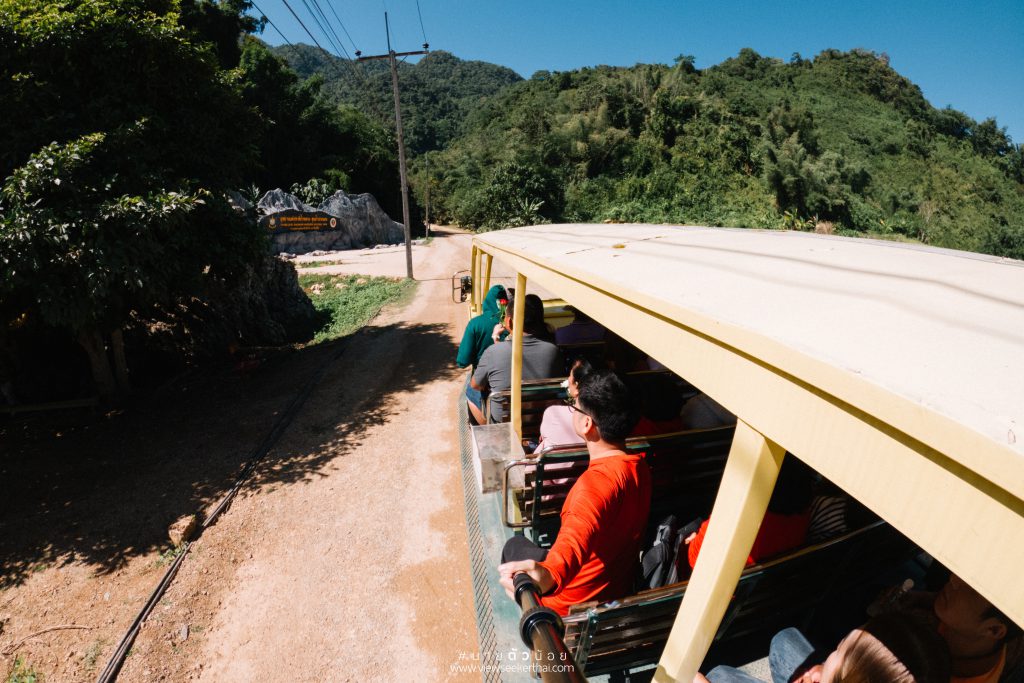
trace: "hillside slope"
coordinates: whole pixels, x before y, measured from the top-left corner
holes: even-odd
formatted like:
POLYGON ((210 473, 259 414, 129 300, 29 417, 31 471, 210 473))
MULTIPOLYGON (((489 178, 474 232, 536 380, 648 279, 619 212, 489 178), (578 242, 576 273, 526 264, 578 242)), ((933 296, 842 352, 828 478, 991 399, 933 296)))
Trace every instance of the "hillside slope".
POLYGON ((944 246, 1024 258, 1024 163, 1021 152, 992 119, 979 123, 958 111, 931 107, 918 87, 891 69, 885 56, 859 50, 846 53, 829 50, 808 61, 797 56, 789 63, 762 57, 747 48, 736 57, 701 72, 684 56, 674 66, 640 65, 630 68, 597 67, 558 73, 541 72, 483 102, 465 123, 465 134, 431 161, 429 173, 420 166, 418 187, 430 181, 435 212, 462 225, 491 228, 542 221, 614 220, 807 229, 907 238, 944 246))
MULTIPOLYGON (((462 123, 470 113, 479 107, 482 100, 523 79, 511 69, 480 61, 464 61, 445 51, 433 51, 415 64, 399 62, 403 115, 403 125, 408 149, 414 154, 444 147, 461 133, 462 123)), ((330 57, 315 47, 301 44, 274 48, 275 53, 284 58, 303 79, 316 74, 324 79, 323 93, 332 102, 353 106, 384 119, 393 120, 394 103, 390 70, 385 60, 356 63, 347 60, 330 57)))

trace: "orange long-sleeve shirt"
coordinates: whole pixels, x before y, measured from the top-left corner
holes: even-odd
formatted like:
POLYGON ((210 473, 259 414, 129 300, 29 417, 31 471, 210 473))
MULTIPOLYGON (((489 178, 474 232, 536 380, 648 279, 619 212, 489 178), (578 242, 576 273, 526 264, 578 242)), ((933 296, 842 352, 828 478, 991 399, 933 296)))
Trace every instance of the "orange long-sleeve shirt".
MULTIPOLYGON (((771 512, 766 512, 761 524, 747 560, 747 567, 765 559, 798 547, 805 542, 810 521, 810 511, 794 515, 782 515, 771 512)), ((688 546, 688 558, 691 568, 695 566, 710 520, 705 520, 700 527, 696 537, 688 546)))
POLYGON ((608 601, 631 593, 637 569, 639 548, 649 515, 651 494, 650 473, 643 454, 623 454, 594 460, 573 486, 566 498, 561 515, 561 528, 554 543, 542 565, 551 573, 555 582, 552 592, 541 601, 563 616, 567 614, 569 606, 591 600, 608 601))

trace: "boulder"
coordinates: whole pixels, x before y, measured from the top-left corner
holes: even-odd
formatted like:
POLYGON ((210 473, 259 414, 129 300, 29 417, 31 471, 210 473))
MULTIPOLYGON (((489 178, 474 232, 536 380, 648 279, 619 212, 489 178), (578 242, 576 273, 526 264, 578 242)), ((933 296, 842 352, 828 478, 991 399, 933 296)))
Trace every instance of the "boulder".
POLYGON ((199 525, 199 519, 197 514, 192 514, 180 518, 171 525, 168 530, 169 538, 176 548, 193 537, 199 525))
POLYGON ((277 189, 265 194, 257 205, 261 225, 271 230, 270 240, 273 253, 305 254, 314 251, 328 251, 370 247, 382 244, 390 245, 401 243, 404 239, 404 225, 393 220, 382 210, 374 197, 367 193, 350 195, 340 190, 326 199, 316 208, 304 203, 294 196, 277 189), (288 220, 293 223, 298 220, 330 221, 330 227, 289 231, 280 229, 288 220), (296 212, 321 217, 314 219, 295 218, 296 212), (274 222, 270 220, 276 213, 283 216, 274 222))
POLYGON ((314 212, 314 208, 304 203, 296 197, 278 188, 270 191, 264 194, 257 204, 257 210, 260 215, 268 215, 285 210, 289 209, 308 212, 314 212))

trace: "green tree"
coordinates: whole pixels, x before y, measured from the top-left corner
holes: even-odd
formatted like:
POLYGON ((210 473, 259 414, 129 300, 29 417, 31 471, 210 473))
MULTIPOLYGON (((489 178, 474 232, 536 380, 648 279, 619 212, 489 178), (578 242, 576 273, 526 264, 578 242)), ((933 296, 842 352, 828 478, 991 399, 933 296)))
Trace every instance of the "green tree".
POLYGON ((0 223, 0 308, 4 321, 27 315, 74 334, 91 358, 96 384, 105 396, 115 392, 106 344, 110 340, 122 390, 127 387, 120 330, 131 312, 173 303, 179 298, 201 293, 210 280, 230 280, 258 252, 262 238, 253 225, 239 219, 223 199, 225 190, 240 185, 254 164, 254 146, 248 143, 259 124, 228 73, 221 71, 214 48, 194 30, 181 26, 175 4, 142 0, 74 2, 51 6, 25 0, 5 0, 0 6, 0 94, 6 113, 0 121, 0 172, 4 177, 0 223))

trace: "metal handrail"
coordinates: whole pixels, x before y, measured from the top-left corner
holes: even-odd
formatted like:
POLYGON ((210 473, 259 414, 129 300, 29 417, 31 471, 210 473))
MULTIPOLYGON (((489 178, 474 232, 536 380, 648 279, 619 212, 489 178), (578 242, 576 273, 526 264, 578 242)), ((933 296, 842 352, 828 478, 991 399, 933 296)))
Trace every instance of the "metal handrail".
POLYGON ((560 617, 551 609, 541 604, 539 587, 527 573, 519 573, 514 576, 514 595, 523 612, 520 621, 520 635, 525 645, 532 648, 534 655, 534 672, 539 675, 542 681, 554 683, 574 683, 586 681, 562 637, 563 627, 560 617))
POLYGON ((502 503, 503 507, 502 518, 504 525, 508 528, 517 529, 531 527, 532 521, 519 522, 515 522, 509 519, 509 473, 512 468, 519 466, 525 466, 537 463, 537 458, 531 459, 524 459, 507 462, 504 468, 502 483, 502 503))

